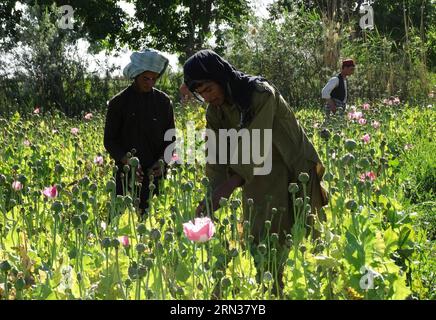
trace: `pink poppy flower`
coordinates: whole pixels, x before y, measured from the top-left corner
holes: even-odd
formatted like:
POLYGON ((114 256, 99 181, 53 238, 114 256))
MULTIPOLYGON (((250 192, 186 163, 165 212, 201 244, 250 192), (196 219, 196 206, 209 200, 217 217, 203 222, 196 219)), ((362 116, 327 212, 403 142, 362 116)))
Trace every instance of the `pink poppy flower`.
POLYGON ((370 171, 371 172, 362 173, 360 176, 360 181, 364 182, 366 180, 374 181, 376 178, 376 176, 374 172, 370 171))
POLYGON ((99 155, 100 156, 96 156, 94 159, 94 163, 99 166, 102 166, 104 161, 103 157, 99 155))
POLYGON ((93 116, 93 114, 91 113, 87 113, 86 115, 85 113, 84 119, 89 120, 91 120, 93 116))
POLYGON ((399 97, 395 97, 392 101, 394 105, 395 104, 396 105, 400 104, 400 100, 399 97))
POLYGON ((14 182, 13 180, 12 187, 15 191, 19 191, 23 189, 23 186, 21 182, 16 180, 14 182))
POLYGON ((123 247, 129 247, 130 245, 130 244, 128 236, 121 236, 119 239, 119 240, 123 247))
POLYGON ((58 192, 56 186, 57 185, 52 185, 54 186, 44 188, 43 193, 43 195, 49 198, 54 198, 58 196, 58 192))
POLYGON ((358 121, 360 125, 365 125, 367 122, 367 120, 363 118, 360 118, 358 121))
POLYGON ((39 114, 40 112, 40 107, 37 106, 34 110, 33 113, 35 114, 39 114))
POLYGON ((72 127, 71 132, 73 135, 77 135, 79 133, 79 129, 77 128, 73 128, 72 127))
POLYGON ((362 141, 367 144, 368 143, 370 142, 370 138, 371 138, 369 134, 366 134, 362 137, 362 141))
POLYGON ((183 224, 183 229, 186 236, 190 240, 196 242, 205 242, 211 239, 215 231, 215 227, 213 223, 209 217, 205 217, 203 218, 195 218, 194 223, 191 221, 183 224))
POLYGON ((413 147, 413 145, 411 144, 406 144, 404 147, 405 150, 407 151, 412 149, 413 147))
POLYGON ((370 104, 366 103, 365 104, 364 103, 362 107, 363 109, 364 110, 369 110, 370 108, 370 104))
POLYGON ((375 120, 371 122, 373 123, 371 124, 373 128, 378 129, 380 126, 380 122, 379 122, 375 120))
POLYGON ((23 144, 25 145, 23 146, 29 147, 31 143, 30 142, 27 138, 26 140, 24 140, 23 144))

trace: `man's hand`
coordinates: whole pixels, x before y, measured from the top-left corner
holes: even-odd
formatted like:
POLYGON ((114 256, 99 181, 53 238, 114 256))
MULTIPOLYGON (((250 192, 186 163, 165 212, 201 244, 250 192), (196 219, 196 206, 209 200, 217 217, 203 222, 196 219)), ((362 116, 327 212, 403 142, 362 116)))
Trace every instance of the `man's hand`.
MULTIPOLYGON (((236 174, 217 187, 212 196, 212 203, 208 203, 210 210, 211 208, 212 213, 218 209, 219 209, 219 202, 221 198, 226 198, 228 199, 233 192, 237 187, 242 186, 244 182, 243 178, 236 174)), ((203 200, 199 205, 196 210, 196 216, 201 216, 202 212, 204 215, 207 211, 205 200, 203 200)), ((210 199, 207 200, 210 202, 210 199)))
POLYGON ((158 160, 147 170, 148 176, 152 175, 156 178, 157 178, 161 177, 163 172, 164 168, 161 168, 160 161, 161 160, 158 160))
POLYGON ((335 102, 331 99, 329 99, 328 102, 329 108, 332 113, 333 111, 333 114, 335 114, 337 109, 335 102))
POLYGON ((142 169, 141 165, 139 165, 136 170, 136 180, 140 183, 144 182, 143 181, 144 175, 144 173, 142 169))

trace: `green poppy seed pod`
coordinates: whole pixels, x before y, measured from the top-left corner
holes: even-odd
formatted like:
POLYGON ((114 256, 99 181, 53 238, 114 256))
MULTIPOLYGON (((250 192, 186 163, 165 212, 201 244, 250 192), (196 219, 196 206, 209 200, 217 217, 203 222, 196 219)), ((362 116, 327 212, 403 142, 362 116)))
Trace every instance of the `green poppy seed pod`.
POLYGON ((128 196, 125 196, 123 201, 125 206, 128 207, 130 207, 131 206, 133 201, 130 195, 126 195, 128 196))
POLYGON ((131 286, 132 282, 128 277, 125 281, 125 285, 127 288, 131 286))
POLYGON ((263 276, 263 283, 269 284, 268 283, 272 282, 273 278, 272 274, 268 271, 266 271, 263 276))
POLYGON ((273 216, 277 214, 278 211, 277 208, 273 207, 271 210, 271 212, 273 216))
POLYGON ((102 246, 104 249, 108 249, 111 245, 111 241, 110 238, 106 237, 104 238, 103 238, 102 242, 102 246))
POLYGON ((153 267, 154 263, 153 264, 153 259, 149 258, 145 258, 147 259, 144 259, 144 265, 147 269, 151 269, 153 267))
POLYGON ((321 130, 320 135, 323 140, 328 141, 330 139, 331 135, 330 131, 326 128, 325 128, 321 130))
POLYGON ((146 246, 142 243, 138 243, 135 248, 138 253, 141 254, 145 252, 146 248, 146 246))
POLYGON ((91 183, 89 187, 89 190, 92 192, 96 192, 98 188, 97 184, 95 183, 91 183))
POLYGON ((90 184, 90 180, 88 176, 86 176, 82 178, 79 183, 81 186, 86 187, 90 184))
POLYGON ((51 210, 55 212, 55 213, 59 213, 63 210, 63 206, 62 202, 58 201, 57 199, 56 201, 54 201, 51 207, 51 210))
POLYGON ((266 254, 267 250, 267 248, 265 244, 259 244, 257 247, 257 249, 260 255, 262 255, 262 256, 266 254))
POLYGON ((161 238, 161 232, 157 229, 152 229, 150 236, 151 236, 151 239, 156 241, 157 240, 161 238))
POLYGON ((78 197, 78 195, 80 191, 79 187, 76 185, 74 187, 73 185, 72 192, 72 193, 74 197, 78 197))
POLYGON ((137 271, 138 275, 139 278, 143 278, 145 277, 147 272, 147 268, 144 266, 139 266, 137 271))
POLYGON ((311 212, 311 206, 308 202, 305 207, 305 212, 306 214, 310 214, 311 212))
POLYGON ((159 219, 159 223, 162 228, 163 226, 164 225, 166 221, 165 218, 164 219, 163 217, 159 219))
POLYGON ((223 278, 224 274, 222 270, 217 270, 215 273, 217 279, 219 279, 223 278))
POLYGON ((137 168, 139 165, 139 159, 137 157, 133 157, 129 159, 128 164, 133 168, 137 168))
POLYGON ((291 247, 292 245, 293 240, 292 242, 292 236, 291 234, 287 234, 286 236, 286 240, 285 238, 286 245, 287 247, 291 247))
POLYGON ((204 187, 208 187, 209 185, 209 179, 207 177, 203 177, 201 180, 201 182, 204 187))
POLYGON ((224 207, 227 206, 228 200, 226 198, 222 197, 221 197, 219 201, 219 205, 220 207, 224 207))
POLYGON ((252 198, 248 198, 247 201, 247 203, 249 207, 253 207, 254 203, 254 200, 252 198))
POLYGON ((328 181, 329 182, 333 181, 334 177, 332 173, 331 172, 327 172, 324 176, 324 180, 328 181))
POLYGON ((130 159, 132 157, 132 153, 131 152, 127 152, 126 154, 126 158, 130 159))
POLYGON ((348 201, 347 200, 346 207, 347 209, 353 211, 355 211, 357 208, 357 203, 352 199, 348 201))
POLYGON ((123 167, 123 171, 125 174, 129 172, 130 170, 130 166, 128 165, 124 165, 123 167))
POLYGON ((230 287, 231 285, 231 280, 227 277, 225 277, 221 279, 221 287, 224 289, 226 289, 230 287))
POLYGON ((254 236, 250 234, 248 237, 248 241, 249 243, 253 243, 254 241, 254 236))
POLYGON ((116 238, 113 238, 111 241, 111 246, 115 248, 116 249, 118 249, 120 245, 120 241, 116 238))
POLYGON ((333 137, 333 140, 335 143, 339 143, 341 139, 341 135, 337 133, 335 133, 333 137))
POLYGON ((136 229, 139 235, 143 235, 146 234, 147 230, 147 229, 144 223, 140 223, 137 227, 136 229))
POLYGON ((106 184, 106 192, 111 192, 115 191, 116 187, 116 184, 114 180, 109 180, 106 184))
POLYGON ((174 238, 173 233, 173 232, 168 231, 166 232, 165 233, 164 240, 167 242, 172 242, 174 238))
POLYGON ((84 211, 86 210, 86 206, 84 202, 80 201, 77 201, 76 206, 76 207, 78 210, 78 211, 82 212, 80 211, 84 211))
POLYGON ((0 174, 0 185, 2 185, 6 183, 6 176, 2 174, 0 174))
POLYGON ((355 159, 354 155, 353 155, 349 153, 347 153, 347 154, 343 156, 341 160, 344 165, 352 164, 353 163, 355 159))
POLYGON ((89 199, 89 195, 87 191, 83 191, 82 194, 82 198, 85 202, 86 201, 89 199))
POLYGON ((275 244, 278 243, 279 237, 280 236, 276 233, 272 233, 270 237, 271 241, 275 244))
POLYGON ((177 287, 176 293, 178 296, 182 296, 184 295, 184 291, 182 287, 177 287))
POLYGON ((370 166, 370 162, 369 162, 368 158, 363 158, 359 161, 359 165, 363 168, 368 168, 370 166))
POLYGON ((272 257, 278 256, 277 255, 277 248, 271 248, 271 253, 272 257))
POLYGON ((26 285, 26 282, 24 278, 22 277, 21 277, 17 279, 15 283, 15 289, 18 291, 20 291, 24 289, 26 285))
POLYGON ((71 220, 72 223, 75 228, 78 228, 82 223, 82 221, 79 215, 74 215, 71 220))
POLYGON ((295 204, 297 208, 301 208, 302 207, 304 203, 303 199, 299 197, 299 199, 298 197, 295 201, 295 204))
POLYGON ((290 183, 288 189, 288 190, 291 194, 295 194, 299 191, 299 187, 297 183, 290 183))
POLYGON ((0 263, 0 270, 5 273, 9 271, 10 269, 11 271, 11 266, 9 262, 6 260, 5 260, 0 263))
POLYGON ((89 218, 88 214, 86 214, 85 212, 81 214, 80 217, 81 220, 84 225, 86 222, 89 218))
POLYGON ((234 200, 232 200, 231 203, 231 209, 235 210, 240 207, 241 203, 242 202, 238 199, 234 200))
POLYGON ((307 173, 303 172, 299 174, 298 179, 300 182, 306 184, 309 180, 309 175, 307 173))
POLYGON ((234 258, 238 256, 239 252, 238 252, 237 248, 234 248, 230 250, 230 256, 234 258))
POLYGON ((150 182, 149 187, 150 192, 153 192, 155 190, 156 186, 152 183, 151 184, 150 182))
POLYGON ((353 139, 346 139, 346 140, 344 145, 346 150, 350 152, 352 151, 356 148, 357 144, 353 139))

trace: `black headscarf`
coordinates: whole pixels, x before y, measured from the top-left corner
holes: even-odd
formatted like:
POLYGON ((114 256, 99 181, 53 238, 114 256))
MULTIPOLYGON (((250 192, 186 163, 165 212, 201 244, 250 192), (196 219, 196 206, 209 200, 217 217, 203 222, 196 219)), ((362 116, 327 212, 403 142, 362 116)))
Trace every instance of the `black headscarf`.
POLYGON ((235 69, 232 65, 222 58, 212 50, 201 50, 189 58, 184 65, 184 82, 192 93, 201 81, 210 80, 217 82, 224 89, 226 93, 238 106, 241 114, 240 121, 240 128, 244 127, 252 121, 253 113, 251 107, 251 101, 252 95, 256 87, 256 82, 261 81, 267 81, 263 78, 258 76, 249 76, 235 69))

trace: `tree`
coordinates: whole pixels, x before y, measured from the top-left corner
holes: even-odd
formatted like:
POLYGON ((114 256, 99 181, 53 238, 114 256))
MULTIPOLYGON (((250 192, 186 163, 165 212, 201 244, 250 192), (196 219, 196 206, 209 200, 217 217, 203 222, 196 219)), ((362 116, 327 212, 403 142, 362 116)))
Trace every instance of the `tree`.
POLYGON ((216 1, 208 0, 190 0, 140 1, 134 1, 136 11, 134 24, 129 31, 123 34, 122 41, 138 48, 145 45, 161 49, 162 50, 181 53, 180 59, 183 61, 198 50, 203 48, 212 35, 212 31, 216 32, 219 39, 219 29, 224 25, 231 27, 235 25, 241 20, 245 19, 250 11, 247 0, 220 0, 216 1), (137 24, 141 22, 143 26, 137 24))

